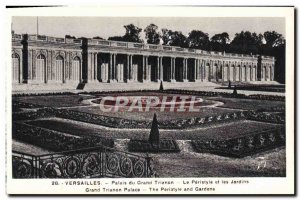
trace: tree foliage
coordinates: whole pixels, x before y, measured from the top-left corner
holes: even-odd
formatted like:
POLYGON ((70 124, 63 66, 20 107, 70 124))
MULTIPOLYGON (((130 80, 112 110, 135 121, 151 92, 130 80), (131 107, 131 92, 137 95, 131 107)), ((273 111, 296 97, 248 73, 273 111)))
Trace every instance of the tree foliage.
MULTIPOLYGON (((262 34, 248 31, 241 31, 240 33, 236 33, 231 42, 228 32, 217 33, 210 38, 208 34, 200 30, 193 30, 186 36, 181 31, 171 30, 166 28, 162 28, 160 33, 157 25, 153 24, 150 24, 144 29, 146 42, 149 44, 159 44, 161 39, 163 45, 177 46, 185 48, 192 48, 204 50, 226 52, 230 53, 251 54, 265 55, 274 56, 276 60, 275 79, 281 82, 284 82, 285 72, 285 40, 282 35, 274 31, 267 31, 262 34)), ((125 36, 119 36, 109 37, 108 40, 143 43, 143 40, 139 37, 142 29, 132 24, 123 26, 126 30, 125 36)))
POLYGON ((207 50, 209 49, 209 36, 208 34, 198 30, 193 30, 189 33, 188 38, 189 47, 192 48, 207 50))
POLYGON ((155 25, 155 24, 151 24, 147 26, 144 30, 145 34, 145 38, 146 38, 148 44, 159 44, 160 42, 161 35, 160 34, 158 31, 158 26, 155 25))
POLYGON ((132 24, 128 24, 130 25, 125 25, 124 27, 126 30, 126 32, 124 36, 123 37, 123 41, 130 42, 135 42, 140 43, 144 42, 140 39, 140 34, 142 30, 142 29, 132 24))
POLYGON ((103 39, 103 38, 99 36, 95 36, 95 37, 92 38, 94 39, 103 39))
POLYGON ((65 38, 70 39, 76 39, 76 37, 74 36, 69 35, 65 35, 65 38))
POLYGON ((266 45, 269 47, 277 47, 284 44, 284 39, 282 35, 283 34, 280 34, 274 31, 265 31, 263 35, 266 42, 266 45))
POLYGON ((228 49, 228 45, 230 41, 229 34, 226 32, 222 32, 224 33, 216 34, 212 37, 211 38, 210 45, 212 50, 217 51, 226 51, 228 49))
POLYGON ((249 54, 253 53, 256 54, 260 53, 260 49, 263 43, 263 35, 261 34, 252 33, 248 31, 241 31, 240 33, 236 33, 234 38, 230 44, 230 51, 242 53, 249 54))
POLYGON ((109 37, 108 40, 117 41, 124 41, 124 40, 123 36, 111 36, 113 37, 109 37))
POLYGON ((165 28, 164 28, 161 30, 162 32, 161 38, 163 42, 163 45, 168 45, 170 40, 171 40, 171 36, 170 36, 172 31, 165 28))
POLYGON ((216 42, 223 45, 228 44, 226 43, 230 42, 229 34, 226 32, 222 32, 224 33, 216 34, 211 38, 212 43, 213 42, 216 42))
POLYGON ((177 31, 169 31, 170 37, 169 45, 172 46, 187 47, 188 47, 187 38, 186 36, 181 33, 183 32, 177 31))

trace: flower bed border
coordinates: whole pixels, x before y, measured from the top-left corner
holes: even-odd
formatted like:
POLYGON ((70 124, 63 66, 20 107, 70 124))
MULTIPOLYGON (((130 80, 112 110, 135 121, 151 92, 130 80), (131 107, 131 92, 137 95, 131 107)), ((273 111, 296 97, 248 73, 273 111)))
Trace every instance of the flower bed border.
POLYGON ((159 148, 156 147, 156 145, 152 145, 149 141, 145 140, 132 140, 134 139, 130 140, 128 144, 128 148, 130 152, 140 152, 147 153, 145 152, 152 153, 176 153, 180 152, 180 149, 176 141, 177 140, 167 139, 160 139, 160 141, 159 148), (171 142, 171 148, 164 147, 169 144, 170 144, 171 142))
POLYGON ((107 138, 100 137, 96 136, 86 136, 84 137, 74 136, 70 134, 66 134, 61 132, 43 128, 30 125, 21 123, 13 123, 12 138, 34 145, 53 151, 63 151, 81 148, 85 148, 90 147, 102 145, 102 146, 113 147, 114 145, 114 140, 107 138))
POLYGON ((282 128, 272 129, 262 131, 258 133, 253 133, 245 136, 233 138, 222 140, 192 140, 191 143, 195 151, 199 153, 209 153, 227 157, 241 158, 252 155, 269 150, 273 149, 278 147, 285 146, 286 141, 285 140, 285 127, 282 128))

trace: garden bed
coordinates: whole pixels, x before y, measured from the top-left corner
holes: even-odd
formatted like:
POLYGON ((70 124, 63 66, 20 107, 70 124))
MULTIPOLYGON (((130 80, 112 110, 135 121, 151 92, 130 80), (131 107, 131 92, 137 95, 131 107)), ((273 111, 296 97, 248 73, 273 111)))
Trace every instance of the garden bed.
POLYGON ((175 153, 180 152, 180 150, 176 141, 175 140, 167 139, 161 139, 158 145, 156 144, 152 144, 147 140, 130 140, 128 144, 128 147, 129 151, 134 152, 140 152, 159 153, 175 153))
POLYGON ((112 147, 114 146, 114 140, 100 137, 93 137, 89 136, 81 137, 56 131, 24 124, 18 123, 13 123, 13 130, 12 135, 13 139, 19 140, 51 151, 57 152, 77 149, 103 145, 103 146, 112 147))
POLYGON ((256 133, 250 133, 246 136, 233 138, 225 140, 193 140, 192 145, 195 151, 201 153, 209 153, 229 157, 233 157, 240 158, 255 154, 261 152, 276 148, 285 145, 285 128, 277 128, 275 129, 270 129, 266 130, 256 133))

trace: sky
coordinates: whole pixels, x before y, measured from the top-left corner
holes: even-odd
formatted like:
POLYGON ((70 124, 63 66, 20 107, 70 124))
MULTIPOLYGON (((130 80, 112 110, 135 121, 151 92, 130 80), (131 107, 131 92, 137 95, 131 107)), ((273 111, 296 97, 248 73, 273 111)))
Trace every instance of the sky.
MULTIPOLYGON (((170 29, 174 31, 180 31, 186 35, 192 30, 200 30, 206 33, 211 37, 215 34, 224 32, 228 33, 231 39, 233 39, 234 35, 242 31, 247 31, 259 33, 263 33, 266 31, 275 31, 281 34, 285 37, 285 22, 284 18, 267 17, 261 18, 263 17, 235 17, 237 18, 229 17, 201 17, 197 18, 183 17, 157 17, 153 18, 149 17, 74 17, 37 17, 25 17, 16 17, 12 17, 12 29, 18 34, 37 34, 37 20, 38 22, 38 34, 57 37, 63 37, 66 35, 71 35, 77 37, 85 37, 90 38, 95 36, 99 36, 105 39, 111 36, 123 36, 125 32, 125 28, 123 26, 131 23, 143 29, 149 24, 153 23, 159 27, 159 29, 164 28, 170 29)), ((145 34, 142 31, 141 35, 141 39, 144 39, 145 34)))

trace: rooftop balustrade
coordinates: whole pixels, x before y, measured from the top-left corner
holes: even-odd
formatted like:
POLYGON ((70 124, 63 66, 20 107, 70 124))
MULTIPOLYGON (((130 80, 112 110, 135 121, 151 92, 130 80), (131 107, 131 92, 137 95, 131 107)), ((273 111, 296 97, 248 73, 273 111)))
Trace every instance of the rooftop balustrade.
MULTIPOLYGON (((257 59, 258 55, 241 54, 221 52, 215 51, 207 51, 198 49, 188 48, 184 48, 177 46, 158 45, 152 44, 137 43, 129 42, 115 41, 99 39, 88 39, 88 45, 97 45, 101 46, 121 48, 136 49, 141 49, 146 50, 148 49, 152 51, 156 51, 160 50, 160 51, 184 53, 190 53, 208 55, 216 55, 237 58, 253 58, 257 59)), ((37 41, 55 43, 82 44, 82 39, 62 38, 53 37, 42 35, 28 35, 28 41, 37 41)), ((22 40, 22 35, 18 34, 14 34, 13 33, 12 38, 13 41, 22 40)), ((275 58, 270 56, 262 56, 262 60, 263 59, 275 60, 275 58)))

